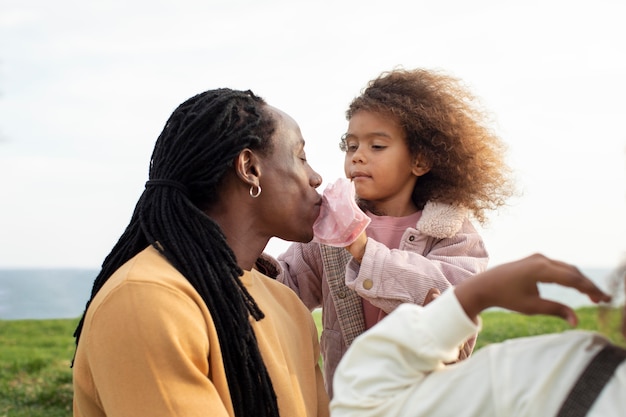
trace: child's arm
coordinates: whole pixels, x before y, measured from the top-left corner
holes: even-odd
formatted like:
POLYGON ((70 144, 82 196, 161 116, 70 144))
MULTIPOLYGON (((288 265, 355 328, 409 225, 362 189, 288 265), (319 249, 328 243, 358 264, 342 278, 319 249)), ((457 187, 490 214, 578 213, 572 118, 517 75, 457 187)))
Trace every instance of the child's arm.
POLYGON ((371 303, 387 312, 391 311, 404 302, 423 305, 426 295, 431 288, 437 288, 442 292, 451 286, 456 285, 485 270, 487 266, 488 256, 481 238, 468 220, 456 235, 450 238, 437 239, 418 233, 409 237, 410 244, 406 244, 400 249, 390 249, 371 238, 367 238, 365 246, 362 242, 363 234, 354 244, 347 248, 356 259, 348 264, 345 284, 371 303), (363 254, 360 263, 357 262, 360 250, 363 254))

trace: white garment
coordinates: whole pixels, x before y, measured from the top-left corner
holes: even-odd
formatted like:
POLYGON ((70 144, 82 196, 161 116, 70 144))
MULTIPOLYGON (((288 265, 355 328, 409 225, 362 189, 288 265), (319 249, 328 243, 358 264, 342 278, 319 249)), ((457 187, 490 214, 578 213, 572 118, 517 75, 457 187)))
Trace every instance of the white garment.
MULTIPOLYGON (((467 317, 451 288, 425 307, 412 304, 403 304, 380 322, 355 340, 339 364, 334 379, 334 397, 331 403, 331 417, 357 416, 362 417, 438 416, 481 416, 554 416, 579 376, 598 351, 610 341, 597 333, 573 330, 562 333, 514 339, 482 348, 466 360, 447 367, 442 364, 456 358, 460 343, 481 328, 467 317)), ((626 364, 622 363, 599 396, 588 415, 605 417, 626 415, 626 364)))

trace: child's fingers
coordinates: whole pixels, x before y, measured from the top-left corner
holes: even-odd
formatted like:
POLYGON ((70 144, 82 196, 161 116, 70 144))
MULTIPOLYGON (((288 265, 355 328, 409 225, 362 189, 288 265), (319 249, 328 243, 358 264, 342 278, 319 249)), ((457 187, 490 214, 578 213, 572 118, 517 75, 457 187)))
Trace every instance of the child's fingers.
POLYGON ((441 294, 440 290, 437 288, 431 288, 426 295, 423 303, 424 307, 436 298, 441 294))

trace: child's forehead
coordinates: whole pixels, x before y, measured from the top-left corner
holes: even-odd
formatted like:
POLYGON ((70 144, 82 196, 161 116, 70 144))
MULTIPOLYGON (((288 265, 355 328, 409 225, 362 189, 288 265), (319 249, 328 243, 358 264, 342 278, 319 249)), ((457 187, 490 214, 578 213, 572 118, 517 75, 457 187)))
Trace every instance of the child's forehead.
POLYGON ((392 113, 387 111, 363 109, 355 112, 349 120, 349 125, 357 123, 363 123, 363 121, 374 123, 382 123, 392 125, 401 125, 399 118, 392 113))
POLYGON ((397 116, 394 111, 394 108, 386 104, 380 103, 376 103, 376 105, 373 105, 359 108, 352 112, 350 119, 357 115, 365 113, 379 117, 397 119, 397 116))
POLYGON ((400 119, 392 114, 383 112, 366 110, 363 110, 356 113, 349 119, 348 130, 358 127, 380 126, 384 126, 385 128, 404 131, 400 119))

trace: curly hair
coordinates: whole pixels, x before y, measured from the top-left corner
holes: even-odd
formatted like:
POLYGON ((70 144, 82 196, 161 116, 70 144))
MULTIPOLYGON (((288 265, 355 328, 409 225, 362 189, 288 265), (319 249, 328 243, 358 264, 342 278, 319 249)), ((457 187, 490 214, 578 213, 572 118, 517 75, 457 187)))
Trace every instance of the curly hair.
POLYGON ((136 206, 129 225, 102 264, 102 268, 94 282, 90 298, 74 335, 78 346, 86 314, 93 299, 114 272, 148 246, 153 246, 186 278, 202 298, 211 314, 218 335, 235 417, 256 416, 278 417, 278 408, 275 393, 248 317, 259 320, 265 317, 239 278, 243 273, 218 224, 205 214, 204 210, 215 202, 222 179, 228 170, 233 169, 233 160, 247 146, 265 155, 273 150, 271 138, 275 130, 276 121, 266 107, 266 101, 250 92, 222 88, 201 93, 187 100, 175 109, 157 140, 150 163, 149 180, 136 206))
MULTIPOLYGON (((369 82, 360 95, 352 101, 346 113, 348 121, 358 111, 368 111, 382 114, 395 119, 404 130, 411 155, 426 160, 431 166, 430 171, 418 179, 411 199, 420 210, 429 201, 435 201, 466 207, 479 223, 483 224, 487 221, 485 212, 502 206, 513 193, 513 184, 510 178, 510 170, 505 161, 506 146, 501 140, 487 125, 489 114, 481 108, 476 97, 456 78, 439 71, 422 69, 406 70, 401 68, 385 72, 369 82)), ((341 149, 345 151, 345 142, 342 138, 341 149)))

